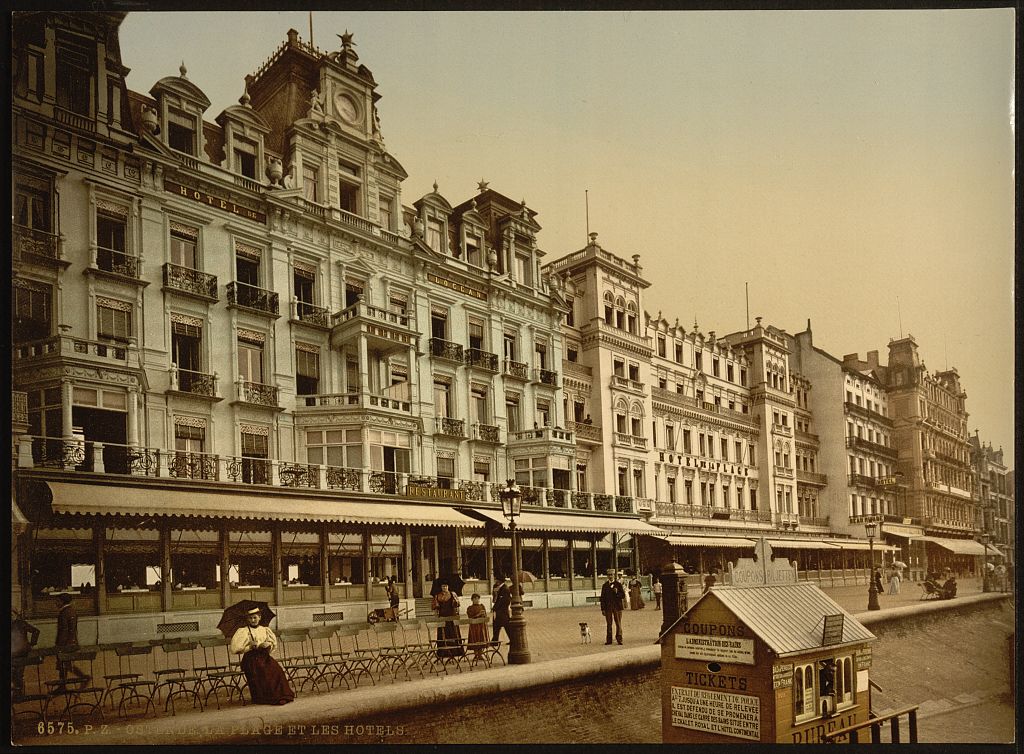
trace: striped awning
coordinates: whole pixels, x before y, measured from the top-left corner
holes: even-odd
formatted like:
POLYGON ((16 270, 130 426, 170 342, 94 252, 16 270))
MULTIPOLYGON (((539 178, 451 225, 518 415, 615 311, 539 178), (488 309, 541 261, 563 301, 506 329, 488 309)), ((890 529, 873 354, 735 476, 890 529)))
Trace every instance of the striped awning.
MULTIPOLYGON (((867 551, 871 549, 871 544, 866 540, 824 540, 829 544, 847 550, 860 550, 867 551)), ((875 543, 875 549, 881 550, 884 546, 880 543, 875 543)))
POLYGON ((477 528, 483 528, 483 523, 448 506, 432 504, 341 500, 324 497, 296 497, 268 494, 263 489, 248 495, 233 492, 186 491, 178 489, 130 487, 46 482, 52 494, 52 510, 57 513, 196 517, 290 521, 335 522, 369 524, 390 524, 477 528))
MULTIPOLYGON (((522 531, 553 531, 591 533, 618 533, 643 534, 663 538, 667 535, 666 531, 634 518, 561 513, 551 513, 536 511, 528 511, 521 514, 516 520, 516 529, 522 531)), ((507 527, 507 521, 500 510, 482 509, 473 508, 471 512, 507 527)))
POLYGON ((674 546, 693 547, 726 547, 750 549, 754 547, 755 541, 750 539, 737 537, 687 535, 672 535, 666 538, 667 543, 674 546))
POLYGON ((918 538, 921 540, 932 543, 949 551, 959 555, 980 556, 984 556, 986 552, 985 546, 980 543, 973 540, 963 539, 951 539, 928 536, 918 538))
POLYGON ((837 545, 824 541, 818 541, 807 539, 767 539, 768 544, 774 549, 784 548, 814 550, 834 550, 837 545))

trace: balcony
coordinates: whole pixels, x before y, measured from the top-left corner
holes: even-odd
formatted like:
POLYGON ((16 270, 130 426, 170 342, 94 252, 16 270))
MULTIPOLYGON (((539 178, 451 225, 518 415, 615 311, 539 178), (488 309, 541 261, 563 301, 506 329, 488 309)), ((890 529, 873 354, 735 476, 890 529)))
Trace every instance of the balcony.
POLYGON ((497 373, 499 370, 499 360, 496 354, 475 348, 467 348, 464 353, 465 363, 467 366, 479 368, 492 373, 497 373))
POLYGON ((464 350, 462 345, 453 342, 438 338, 431 338, 429 341, 429 350, 430 356, 441 359, 453 362, 460 363, 464 363, 464 350))
POLYGON ((569 443, 573 443, 573 433, 570 431, 546 426, 536 428, 531 430, 511 431, 508 432, 508 440, 509 444, 513 444, 540 440, 569 443))
POLYGON ((207 300, 218 301, 218 282, 216 276, 185 267, 165 262, 163 269, 163 282, 164 288, 207 300))
POLYGON ((534 370, 534 374, 533 381, 537 383, 554 387, 557 387, 558 383, 558 373, 554 371, 539 368, 534 370))
POLYGON ((411 413, 411 402, 384 395, 380 395, 361 392, 307 395, 296 396, 296 409, 324 407, 353 407, 360 410, 381 410, 399 412, 406 414, 411 413))
POLYGON ((12 225, 12 259, 53 264, 65 266, 69 263, 62 258, 62 241, 59 235, 19 225, 12 225))
POLYGON ((793 433, 792 429, 789 425, 783 424, 773 424, 772 429, 773 433, 781 436, 788 437, 792 437, 793 433))
POLYGON ((239 282, 230 282, 226 287, 228 305, 275 317, 279 317, 278 300, 278 293, 239 282))
POLYGON ((235 382, 236 388, 236 402, 275 408, 279 408, 277 386, 240 380, 235 382))
POLYGON ((353 304, 331 316, 332 329, 331 340, 332 347, 337 347, 354 341, 361 336, 366 337, 368 347, 385 355, 416 347, 419 337, 414 318, 400 312, 368 305, 361 298, 353 304))
POLYGON ((676 406, 690 408, 698 408, 697 403, 695 399, 676 392, 670 391, 664 388, 652 386, 651 391, 652 399, 662 401, 676 406))
POLYGON ((774 467, 775 476, 779 478, 790 479, 794 478, 794 470, 786 466, 776 464, 774 467))
POLYGON ((620 432, 615 432, 614 437, 615 445, 622 447, 630 447, 645 450, 647 449, 647 438, 643 437, 635 436, 620 432))
POLYGON ((461 439, 465 438, 465 424, 464 420, 445 417, 435 417, 435 430, 434 434, 461 439))
POLYGON ((804 483, 821 486, 827 486, 827 475, 825 474, 797 469, 796 476, 798 483, 804 483))
POLYGON ((878 485, 877 480, 871 477, 860 474, 848 474, 848 486, 858 486, 874 488, 878 485))
POLYGON ((801 519, 797 513, 781 512, 776 512, 774 515, 774 522, 778 528, 790 528, 794 529, 798 528, 801 519))
POLYGON ((314 305, 314 304, 294 299, 292 301, 292 320, 298 321, 310 325, 326 329, 330 327, 330 321, 329 312, 327 308, 314 305))
POLYGON ((483 442, 498 444, 500 443, 500 429, 496 426, 476 423, 472 425, 472 439, 483 442))
POLYGON ((170 390, 187 394, 220 400, 218 389, 218 378, 216 373, 210 374, 189 370, 182 370, 172 363, 170 371, 170 390))
POLYGON ((28 423, 28 410, 27 393, 22 391, 12 391, 11 416, 11 422, 15 427, 20 425, 27 429, 28 423))
POLYGON ((873 453, 894 460, 898 458, 898 451, 894 448, 876 443, 854 436, 846 436, 846 447, 848 448, 864 450, 866 452, 873 453))
POLYGON ((587 378, 592 378, 592 368, 588 366, 573 362, 563 359, 562 364, 563 372, 576 377, 587 378))
POLYGON ((618 375, 613 375, 611 378, 610 387, 627 390, 636 393, 643 394, 645 389, 645 383, 618 375))
POLYGON ((601 427, 591 423, 579 422, 570 422, 569 427, 575 434, 578 441, 598 443, 602 442, 602 432, 601 427))
POLYGON ((138 258, 123 251, 98 247, 96 250, 95 269, 104 272, 136 280, 140 278, 141 267, 138 258))
POLYGON ((128 343, 120 344, 92 341, 65 335, 59 335, 42 340, 18 344, 13 347, 14 365, 19 366, 23 362, 51 356, 81 360, 100 364, 115 365, 126 367, 130 361, 134 362, 137 349, 133 339, 128 343))
POLYGON ((529 368, 527 364, 509 360, 504 360, 503 365, 503 376, 525 381, 529 381, 529 368))
POLYGON ((844 401, 844 408, 847 413, 853 414, 878 423, 891 428, 893 425, 892 419, 867 408, 848 401, 844 401))

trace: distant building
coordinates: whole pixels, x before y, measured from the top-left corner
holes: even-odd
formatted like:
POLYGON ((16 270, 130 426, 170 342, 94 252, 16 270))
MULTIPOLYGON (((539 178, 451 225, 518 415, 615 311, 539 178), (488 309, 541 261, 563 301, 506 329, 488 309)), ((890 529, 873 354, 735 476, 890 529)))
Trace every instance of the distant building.
POLYGON ((977 429, 974 435, 969 437, 971 460, 975 470, 976 493, 980 506, 979 532, 988 536, 991 545, 990 554, 997 553, 1008 562, 1012 561, 1015 523, 1015 493, 1011 474, 1004 462, 1003 448, 994 449, 991 443, 983 443, 977 429))

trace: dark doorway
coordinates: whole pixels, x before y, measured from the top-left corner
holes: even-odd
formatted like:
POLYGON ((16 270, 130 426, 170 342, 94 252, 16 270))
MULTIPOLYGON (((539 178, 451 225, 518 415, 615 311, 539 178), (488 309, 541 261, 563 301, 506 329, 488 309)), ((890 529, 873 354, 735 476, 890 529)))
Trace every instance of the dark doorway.
POLYGON ((86 455, 82 470, 93 471, 93 458, 92 447, 95 442, 103 443, 103 462, 106 473, 129 474, 127 450, 127 414, 124 412, 80 406, 72 406, 72 422, 73 426, 82 428, 86 441, 86 455))

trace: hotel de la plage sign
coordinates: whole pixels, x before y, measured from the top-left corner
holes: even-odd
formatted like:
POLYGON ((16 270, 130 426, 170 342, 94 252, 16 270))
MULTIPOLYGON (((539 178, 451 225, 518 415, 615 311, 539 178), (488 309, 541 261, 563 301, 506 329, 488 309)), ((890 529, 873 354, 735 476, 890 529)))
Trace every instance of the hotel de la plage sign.
POLYGON ((266 214, 238 204, 231 200, 216 196, 200 190, 165 180, 164 187, 166 191, 202 204, 219 209, 255 222, 266 224, 266 214))

